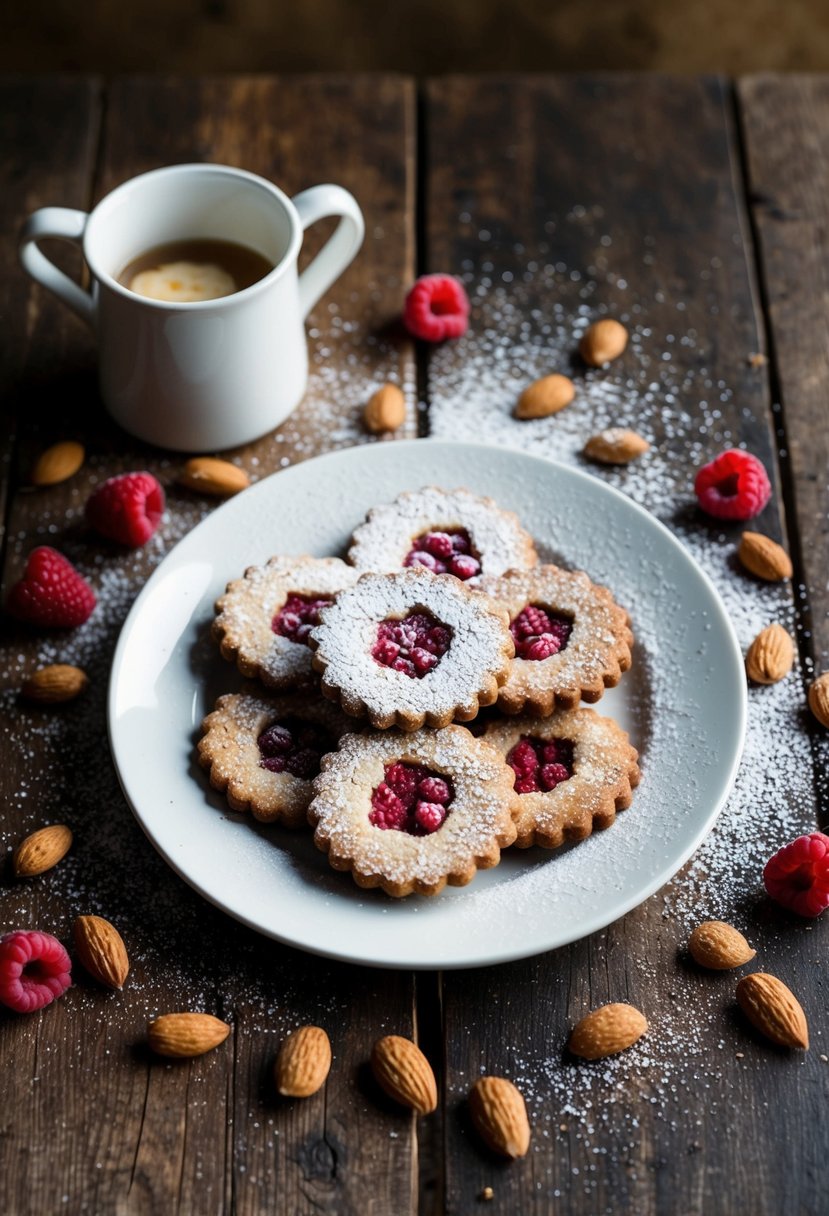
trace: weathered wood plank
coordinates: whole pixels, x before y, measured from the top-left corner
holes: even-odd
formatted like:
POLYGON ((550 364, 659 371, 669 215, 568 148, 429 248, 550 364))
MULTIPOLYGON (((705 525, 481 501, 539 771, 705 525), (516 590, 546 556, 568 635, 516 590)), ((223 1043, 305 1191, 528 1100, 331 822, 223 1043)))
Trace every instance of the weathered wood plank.
MULTIPOLYGON (((693 505, 693 469, 723 448, 744 442, 771 469, 778 493, 756 525, 772 535, 782 535, 767 376, 747 361, 764 344, 728 89, 718 80, 613 77, 444 80, 429 85, 426 101, 428 269, 464 274, 474 301, 469 337, 434 352, 427 368, 432 433, 489 440, 580 462, 584 440, 606 425, 632 426, 653 441, 647 460, 625 472, 596 471, 666 520, 716 581, 745 645, 768 619, 794 623, 790 590, 758 585, 738 572, 732 554, 739 527, 706 523, 693 505), (578 382, 577 402, 557 416, 529 427, 509 417, 517 392, 533 378, 552 371, 569 371, 578 382), (606 371, 586 372, 573 353, 585 324, 604 312, 622 318, 633 334, 625 357, 606 371)), ((724 1216, 737 1208, 769 1216, 784 1210, 819 1211, 828 1175, 818 1133, 826 1073, 817 1048, 801 1061, 765 1048, 733 1014, 734 976, 710 977, 686 965, 681 952, 692 925, 715 914, 742 926, 757 949, 759 967, 777 973, 798 991, 819 1035, 827 1033, 817 933, 777 912, 761 896, 760 873, 765 856, 799 829, 813 826, 815 809, 810 755, 800 720, 801 689, 796 675, 772 691, 751 690, 747 758, 726 812, 693 863, 665 890, 604 933, 535 961, 444 977, 447 1079, 447 1208, 466 1213, 485 1184, 494 1187, 493 1213, 548 1211, 724 1216), (510 1076, 525 1089, 535 1127, 529 1158, 510 1167, 499 1166, 479 1147, 468 1125, 463 1098, 481 1071, 510 1076), (563 1052, 570 1028, 588 1008, 625 999, 647 1012, 652 1033, 633 1051, 601 1065, 577 1065, 563 1052)))
MULTIPOLYGON (((102 414, 89 372, 89 345, 80 326, 35 288, 24 290, 18 277, 14 300, 29 299, 29 359, 19 378, 21 471, 68 420, 89 451, 88 464, 69 484, 36 494, 18 494, 12 506, 6 584, 16 577, 30 548, 44 538, 68 554, 95 583, 101 600, 89 623, 66 638, 14 631, 3 666, 4 705, 13 720, 2 776, 4 850, 42 821, 66 820, 77 834, 73 852, 53 874, 26 886, 4 882, 0 926, 39 925, 66 939, 75 914, 96 911, 119 925, 132 955, 133 972, 122 995, 106 995, 82 978, 61 1003, 30 1019, 0 1018, 0 1070, 6 1079, 0 1118, 0 1165, 10 1211, 174 1212, 379 1213, 411 1211, 415 1154, 413 1121, 366 1096, 357 1067, 384 1028, 413 1032, 411 977, 364 971, 301 956, 236 925, 197 897, 156 857, 127 810, 108 759, 105 731, 105 684, 119 626, 135 595, 164 552, 212 507, 172 487, 177 463, 121 434, 102 414), (169 513, 159 537, 140 553, 126 555, 94 542, 83 528, 82 508, 92 485, 121 470, 147 467, 169 487, 169 513), (221 1049, 195 1062, 168 1066, 149 1059, 142 1044, 147 1016, 177 1008, 203 1008, 232 1020, 234 1033, 221 1049), (328 1028, 336 1061, 324 1093, 304 1103, 278 1101, 270 1076, 277 1045, 287 1030, 308 1021, 328 1028), (23 673, 53 656, 81 663, 92 681, 85 699, 52 714, 20 708, 14 696, 23 673), (64 347, 84 344, 86 362, 75 380, 64 347), (36 368, 49 371, 37 388, 36 368)), ((336 446, 365 441, 358 415, 370 388, 391 377, 402 381, 413 406, 413 364, 409 345, 384 331, 412 274, 414 114, 412 88, 402 79, 237 79, 183 82, 134 79, 114 84, 108 94, 93 195, 151 166, 197 158, 241 165, 274 178, 291 193, 318 181, 335 180, 354 190, 366 214, 369 239, 358 260, 316 309, 310 328, 313 373, 307 399, 277 433, 233 454, 257 477, 336 446)), ((70 119, 65 95, 32 90, 33 105, 3 110, 17 143, 6 161, 10 173, 26 162, 26 191, 4 204, 15 221, 30 207, 46 201, 85 206, 93 189, 93 165, 77 152, 96 143, 90 108, 70 119), (51 120, 62 123, 52 145, 51 120)))

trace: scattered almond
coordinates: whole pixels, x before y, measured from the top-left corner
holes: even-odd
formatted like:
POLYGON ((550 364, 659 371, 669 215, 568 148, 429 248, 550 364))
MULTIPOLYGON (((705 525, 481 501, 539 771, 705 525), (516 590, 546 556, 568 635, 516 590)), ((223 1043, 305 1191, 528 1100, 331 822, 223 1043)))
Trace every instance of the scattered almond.
POLYGON ((282 1043, 275 1062, 275 1079, 277 1091, 284 1096, 303 1098, 316 1093, 326 1081, 331 1065, 331 1048, 328 1036, 322 1028, 309 1025, 298 1029, 288 1036, 282 1043))
POLYGON ((583 335, 579 344, 579 352, 584 362, 590 366, 603 366, 620 356, 624 351, 628 342, 628 331, 621 323, 613 319, 602 319, 592 324, 583 335))
POLYGON ((624 1003, 611 1003, 592 1011, 581 1020, 572 1031, 569 1042, 569 1048, 572 1053, 587 1060, 601 1059, 629 1048, 648 1030, 647 1020, 636 1008, 624 1003))
POLYGON ((620 465, 627 464, 649 450, 650 444, 634 431, 621 428, 610 428, 591 437, 587 442, 583 450, 585 457, 603 464, 620 465))
POLYGON ((738 558, 744 568, 757 577, 770 582, 781 581, 792 577, 793 569, 789 556, 781 546, 770 538, 756 532, 746 531, 742 535, 738 551, 738 558))
POLYGON ((809 1043, 808 1027, 803 1009, 789 988, 781 981, 770 974, 759 972, 745 976, 737 986, 736 995, 739 1006, 752 1025, 773 1042, 783 1047, 808 1049, 809 1043))
POLYGON ((64 664, 57 664, 38 669, 21 687, 21 695, 28 701, 41 704, 55 704, 72 700, 85 690, 89 683, 87 675, 79 668, 64 664))
POLYGON ((791 670, 794 660, 794 644, 788 632, 778 624, 772 624, 761 631, 750 645, 746 655, 745 664, 748 677, 752 682, 766 685, 778 682, 791 670))
POLYGON ((727 970, 741 966, 755 957, 756 952, 738 930, 723 921, 706 921, 697 926, 691 934, 688 945, 692 957, 699 965, 712 970, 727 970))
POLYGON ((178 477, 179 483, 192 491, 218 497, 229 497, 247 488, 250 484, 249 476, 245 471, 230 462, 210 457, 196 457, 187 461, 178 477))
POLYGON ((566 376, 559 374, 551 374, 535 381, 523 390, 514 409, 514 417, 521 420, 539 419, 555 414, 571 403, 575 395, 574 383, 566 376))
POLYGON ((109 988, 121 989, 129 973, 130 965, 125 945, 121 936, 113 925, 104 918, 93 915, 83 915, 76 918, 73 927, 73 937, 75 952, 82 965, 95 980, 109 988))
POLYGON ((387 383, 372 394, 364 408, 364 424, 371 433, 378 433, 397 430, 405 420, 406 408, 404 395, 400 387, 392 383, 387 383))
POLYGON ((205 1013, 180 1012, 163 1015, 148 1024, 148 1040, 151 1050, 159 1055, 174 1058, 188 1058, 202 1055, 216 1047, 224 1041, 230 1032, 230 1027, 218 1018, 205 1013))
POLYGON ((756 369, 762 368, 768 364, 768 359, 765 354, 758 352, 753 352, 748 355, 747 360, 748 365, 753 368, 756 369))
POLYGON ((425 1056, 412 1041, 401 1036, 391 1035, 379 1039, 372 1050, 371 1065, 374 1076, 381 1087, 393 1100, 421 1115, 429 1114, 437 1108, 437 1086, 432 1068, 425 1056))
POLYGON ((525 1156, 529 1148, 531 1133, 524 1100, 519 1090, 508 1079, 492 1076, 484 1076, 477 1081, 470 1092, 469 1099, 470 1112, 474 1126, 483 1141, 494 1152, 511 1160, 525 1156))
POLYGON ((808 690, 808 704, 815 718, 825 727, 829 727, 829 672, 825 672, 816 678, 808 690))
POLYGON ((31 475, 31 482, 34 486, 43 487, 60 483, 74 475, 81 467, 85 458, 85 452, 82 444, 72 441, 64 441, 53 445, 41 453, 34 465, 31 475))
POLYGON ((53 868, 66 854, 71 846, 73 838, 71 830, 65 825, 55 824, 41 828, 28 836, 15 847, 12 857, 12 865, 15 876, 25 878, 37 876, 53 868))

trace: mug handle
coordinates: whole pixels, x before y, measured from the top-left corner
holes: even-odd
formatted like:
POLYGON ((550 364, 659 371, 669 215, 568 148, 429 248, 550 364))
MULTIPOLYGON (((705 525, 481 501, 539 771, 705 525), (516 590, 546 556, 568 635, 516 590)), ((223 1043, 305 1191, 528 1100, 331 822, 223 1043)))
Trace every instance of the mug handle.
POLYGON ((364 234, 364 221, 362 213, 354 197, 339 185, 326 184, 311 188, 294 197, 292 201, 298 213, 303 231, 320 219, 332 215, 342 217, 334 233, 299 278, 299 296, 303 320, 316 303, 351 262, 361 246, 364 234))
POLYGON ((39 249, 37 242, 44 238, 58 238, 78 243, 82 241, 88 217, 87 212, 59 207, 46 207, 35 211, 26 221, 21 234, 19 252, 23 266, 30 276, 53 293, 66 304, 84 321, 92 326, 94 313, 93 297, 52 263, 39 249))

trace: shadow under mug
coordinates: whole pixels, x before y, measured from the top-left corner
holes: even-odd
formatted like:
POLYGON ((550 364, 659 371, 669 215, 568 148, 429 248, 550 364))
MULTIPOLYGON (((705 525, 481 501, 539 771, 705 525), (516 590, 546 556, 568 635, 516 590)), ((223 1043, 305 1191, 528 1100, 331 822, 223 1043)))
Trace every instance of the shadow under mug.
POLYGON ((364 218, 353 196, 337 185, 318 185, 290 199, 265 178, 229 166, 186 164, 154 170, 127 181, 104 198, 90 213, 59 207, 45 207, 31 214, 21 233, 20 256, 25 270, 90 324, 98 337, 100 389, 106 406, 117 422, 133 435, 158 446, 190 452, 216 451, 246 443, 276 427, 299 404, 307 384, 308 360, 304 321, 311 308, 353 259, 363 242, 364 218), (274 266, 264 278, 231 296, 191 303, 162 302, 137 295, 118 282, 116 277, 135 257, 155 247, 184 239, 218 239, 245 245, 264 255, 274 266), (88 292, 57 268, 38 247, 38 240, 55 237, 80 243, 92 276, 88 292), (297 261, 305 228, 325 216, 342 217, 333 235, 300 276, 297 261))

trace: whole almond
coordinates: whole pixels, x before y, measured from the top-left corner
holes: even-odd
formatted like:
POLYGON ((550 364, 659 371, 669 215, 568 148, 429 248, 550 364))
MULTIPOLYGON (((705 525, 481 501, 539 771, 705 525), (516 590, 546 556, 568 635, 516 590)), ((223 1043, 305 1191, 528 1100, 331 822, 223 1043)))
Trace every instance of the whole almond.
POLYGON ((647 1019, 635 1008, 625 1003, 611 1003, 592 1011, 577 1023, 570 1036, 569 1048, 572 1053, 587 1060, 595 1060, 618 1053, 632 1046, 648 1029, 647 1019))
POLYGON ((148 1040, 151 1050, 159 1055, 174 1058, 188 1058, 202 1055, 216 1047, 224 1041, 230 1032, 230 1026, 214 1016, 204 1013, 181 1012, 163 1015, 148 1024, 148 1040))
POLYGON ((523 1096, 513 1083, 506 1079, 494 1076, 483 1076, 476 1082, 469 1094, 469 1103, 471 1118, 476 1130, 484 1142, 493 1152, 510 1159, 516 1159, 525 1156, 529 1148, 531 1133, 523 1096))
POLYGON ((781 581, 792 577, 793 569, 790 557, 782 547, 770 538, 756 532, 746 531, 742 535, 738 550, 738 558, 744 568, 757 577, 770 582, 781 581))
POLYGON ((627 464, 649 450, 650 443, 634 431, 621 428, 610 428, 591 437, 587 442, 583 450, 585 457, 603 464, 620 465, 627 464))
POLYGON ((788 632, 778 624, 772 624, 761 631, 751 644, 747 652, 745 662, 746 671, 750 680, 756 683, 767 685, 778 682, 791 670, 794 660, 794 644, 788 632))
POLYGON ((593 323, 586 331, 579 342, 579 352, 584 362, 590 366, 603 366, 620 356, 624 351, 628 342, 628 331, 621 323, 613 319, 604 319, 593 323))
POLYGON ((372 394, 364 408, 364 422, 368 430, 374 433, 397 430, 405 420, 406 408, 404 395, 400 387, 392 383, 387 383, 372 394))
POLYGON ((95 980, 109 988, 121 989, 128 975, 130 966, 125 944, 117 929, 106 919, 93 915, 77 916, 73 926, 73 938, 76 955, 83 966, 95 980))
POLYGON ((809 1043, 808 1027, 803 1009, 789 988, 773 975, 759 972, 745 976, 737 986, 736 995, 739 1006, 752 1025, 773 1042, 781 1046, 792 1048, 808 1049, 809 1043))
POLYGON ((55 704, 72 700, 85 690, 89 683, 88 676, 79 668, 71 665, 55 664, 40 669, 25 681, 21 689, 21 695, 28 701, 41 704, 55 704))
POLYGON ((309 1025, 300 1028, 288 1036, 282 1043, 275 1062, 275 1079, 277 1090, 281 1095, 302 1098, 307 1097, 317 1092, 325 1082, 331 1066, 331 1048, 328 1036, 322 1028, 309 1025))
POLYGON ((17 845, 12 856, 13 873, 18 877, 27 878, 39 875, 53 868, 66 854, 71 846, 73 838, 71 830, 65 825, 53 824, 42 828, 29 835, 17 845))
POLYGON ((374 1076, 381 1087, 394 1101, 413 1110, 420 1115, 426 1115, 435 1110, 437 1105, 437 1086, 432 1068, 424 1054, 412 1041, 401 1036, 389 1035, 378 1040, 374 1045, 371 1057, 371 1065, 374 1076))
POLYGON ((727 970, 741 966, 755 957, 756 952, 738 930, 723 921, 706 921, 697 926, 690 936, 688 945, 691 956, 698 965, 713 970, 727 970))
POLYGON ((31 482, 34 486, 43 487, 57 484, 73 476, 81 467, 85 458, 85 452, 82 444, 72 441, 63 441, 52 446, 41 453, 34 465, 31 476, 31 482))
POLYGON ((179 483, 192 491, 218 497, 229 497, 247 488, 250 484, 249 476, 244 470, 227 461, 209 457, 196 457, 187 461, 178 477, 179 483))
POLYGON ((808 704, 815 718, 825 727, 829 727, 829 672, 825 672, 816 678, 808 690, 808 704))
POLYGON ((552 374, 537 380, 525 388, 521 394, 514 410, 514 417, 521 420, 539 419, 555 414, 571 403, 575 395, 574 383, 566 376, 559 374, 552 374))

